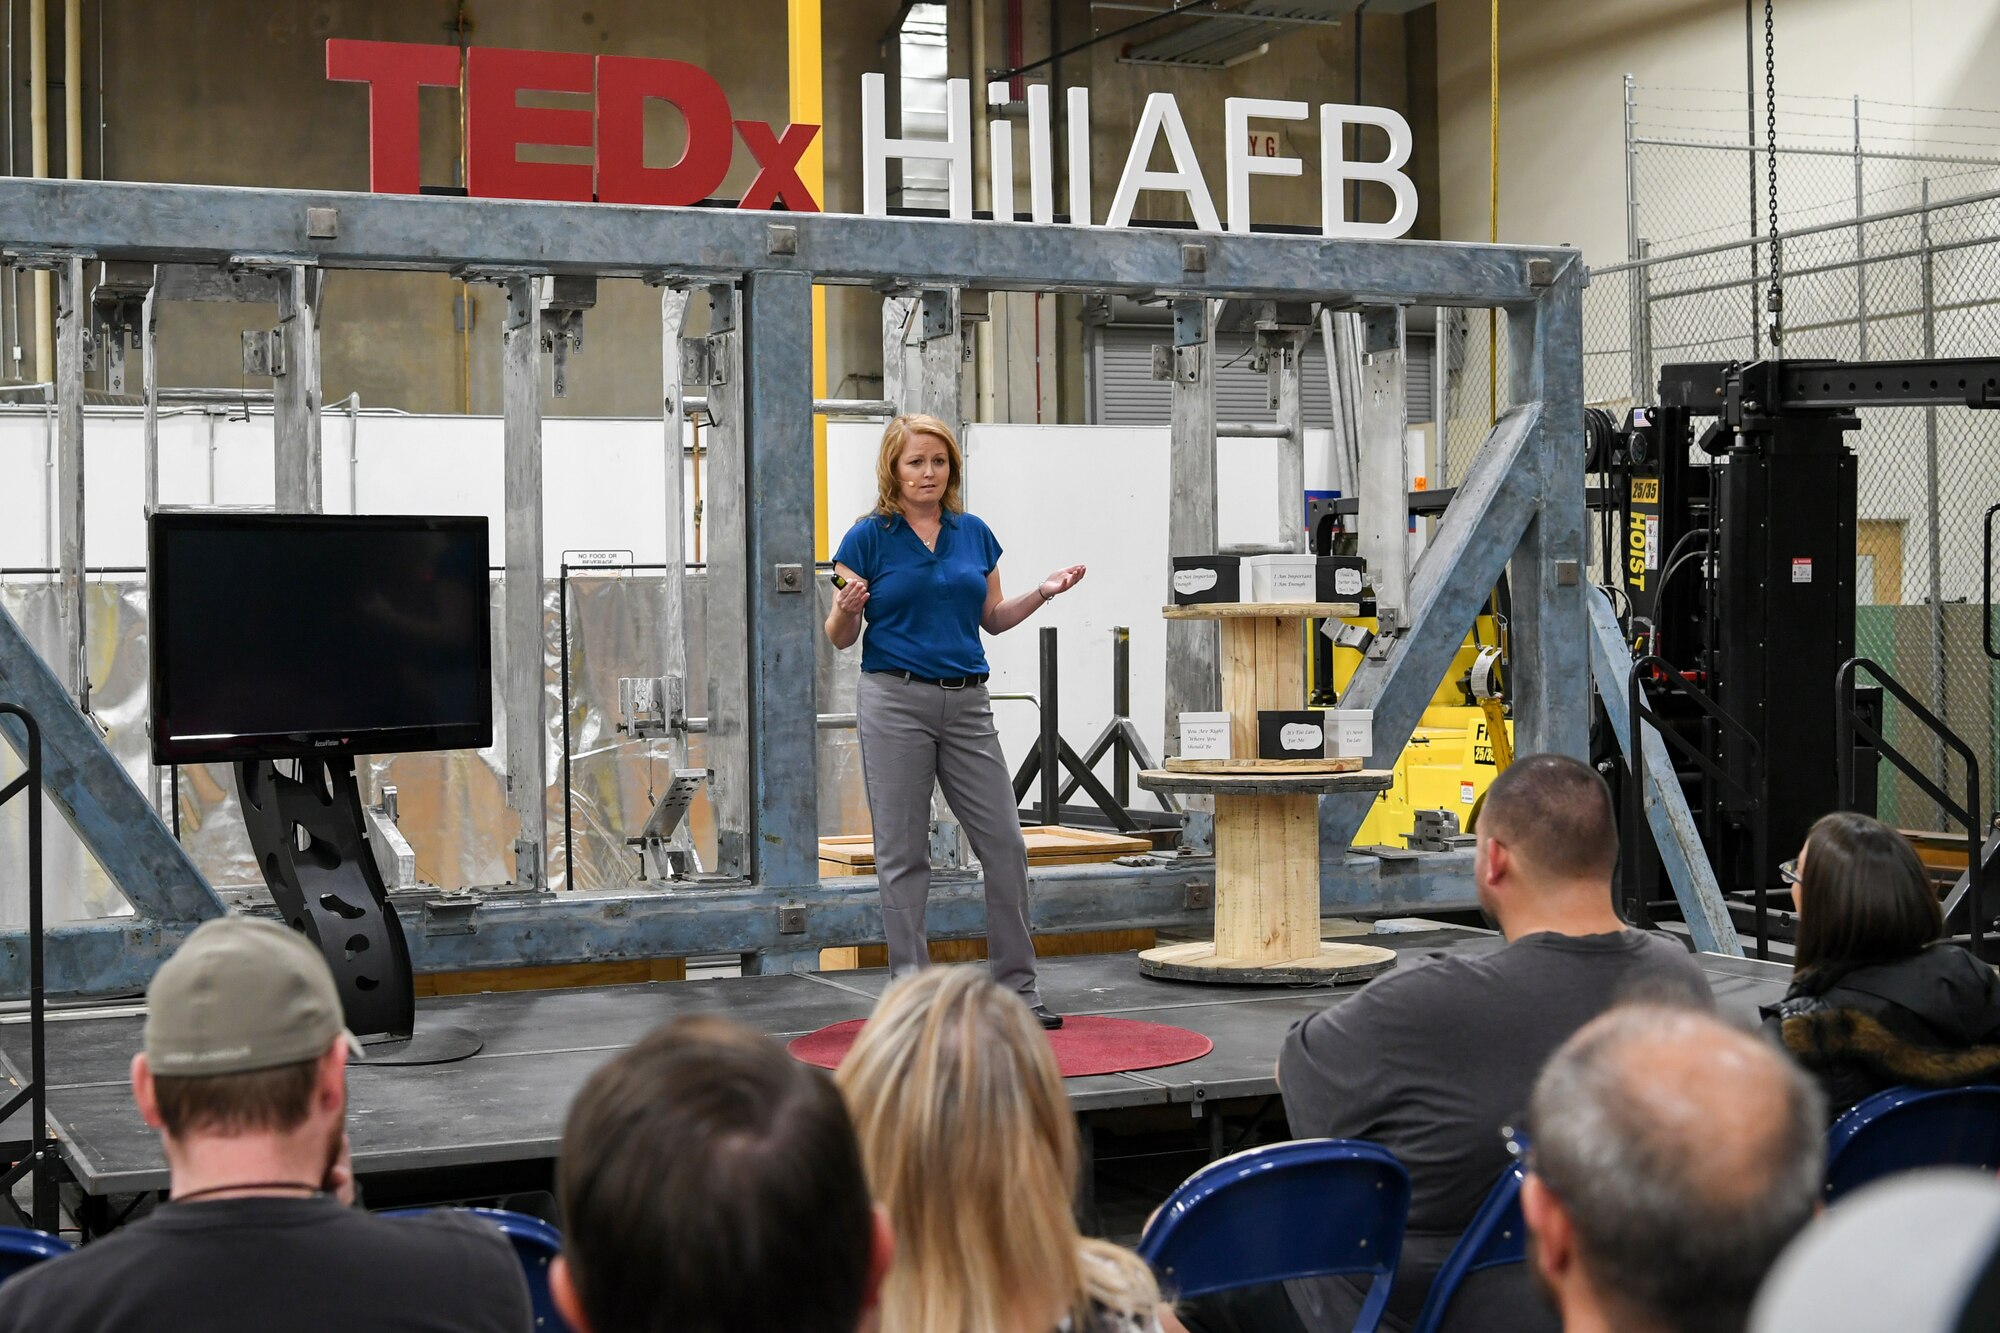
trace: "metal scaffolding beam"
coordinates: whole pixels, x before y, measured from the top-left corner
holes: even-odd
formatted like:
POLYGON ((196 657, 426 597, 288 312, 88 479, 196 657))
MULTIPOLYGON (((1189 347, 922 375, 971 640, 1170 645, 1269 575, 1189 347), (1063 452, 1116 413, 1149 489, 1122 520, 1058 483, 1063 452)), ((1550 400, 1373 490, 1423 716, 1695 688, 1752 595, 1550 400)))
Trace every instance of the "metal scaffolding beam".
MULTIPOLYGON (((810 287, 862 284, 885 293, 885 398, 958 421, 966 302, 992 290, 1110 293, 1174 303, 1179 351, 1173 457, 1175 542, 1213 547, 1215 489, 1211 329, 1224 298, 1353 308, 1504 306, 1510 318, 1514 402, 1411 577, 1408 621, 1359 672, 1348 702, 1377 709, 1376 739, 1385 756, 1407 736, 1501 568, 1512 565, 1525 744, 1580 754, 1586 722, 1585 618, 1568 562, 1580 560, 1582 489, 1570 445, 1580 424, 1579 259, 1568 250, 711 210, 20 179, 0 181, 0 241, 14 261, 70 274, 66 308, 88 309, 80 258, 159 264, 163 298, 189 275, 239 274, 260 263, 287 304, 280 336, 288 364, 313 372, 281 390, 287 503, 312 506, 319 282, 328 269, 421 270, 502 283, 510 300, 504 336, 507 501, 503 679, 510 803, 522 818, 516 881, 491 892, 397 896, 418 968, 433 970, 727 952, 750 954, 753 971, 806 965, 818 947, 881 938, 873 881, 818 882, 816 836, 810 287), (616 893, 547 893, 540 491, 543 278, 635 278, 711 296, 709 334, 670 351, 668 441, 675 444, 682 394, 703 397, 709 421, 708 757, 721 836, 715 876, 616 893)), ((68 787, 79 827, 138 911, 135 920, 61 927, 50 936, 51 988, 70 995, 132 988, 218 903, 116 763, 19 631, 0 635, 0 687, 32 676, 31 704, 73 777, 51 763, 51 792, 68 787)), ((1151 867, 1068 868, 1036 875, 1033 920, 1040 931, 1204 923, 1214 867, 1198 858, 1151 867)), ((1465 900, 1463 853, 1407 861, 1346 855, 1361 810, 1331 799, 1322 810, 1324 904, 1385 911, 1465 900)), ((939 937, 978 931, 978 877, 944 875, 929 910, 939 937)), ((1165 667, 1174 700, 1214 697, 1214 657, 1178 636, 1165 667)), ((70 322, 76 351, 54 389, 68 459, 81 460, 81 321, 70 322)), ((19 935, 0 938, 0 991, 19 988, 19 935)), ((668 297, 662 327, 678 335, 680 308, 668 297)))

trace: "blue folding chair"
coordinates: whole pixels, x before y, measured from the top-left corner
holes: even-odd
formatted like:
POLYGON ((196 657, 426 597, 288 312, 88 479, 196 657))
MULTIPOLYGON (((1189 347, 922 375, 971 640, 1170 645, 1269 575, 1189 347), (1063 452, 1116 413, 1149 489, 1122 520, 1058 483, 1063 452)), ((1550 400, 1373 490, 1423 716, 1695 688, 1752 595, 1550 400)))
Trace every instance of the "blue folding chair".
POLYGON ((2000 1086, 1980 1085, 1933 1090, 1899 1087, 1873 1095, 1843 1114, 1829 1132, 1824 1194, 1829 1203, 1870 1182, 1901 1171, 1932 1166, 1967 1166, 1991 1173, 2000 1168, 2000 1086))
POLYGON ((1513 1162, 1505 1169, 1438 1272, 1411 1333, 1437 1333, 1462 1284, 1472 1273, 1526 1261, 1526 1228, 1520 1204, 1520 1191, 1525 1172, 1519 1162, 1513 1162))
MULTIPOLYGON (((548 1271, 551 1261, 561 1252, 562 1242, 559 1230, 541 1218, 508 1210, 487 1208, 465 1208, 456 1210, 482 1218, 497 1228, 511 1244, 522 1266, 530 1294, 536 1329, 554 1333, 574 1333, 556 1309, 550 1290, 548 1271)), ((382 1216, 415 1216, 434 1211, 427 1207, 383 1210, 382 1216)))
POLYGON ((34 1229, 0 1226, 0 1283, 45 1260, 58 1257, 73 1250, 73 1243, 34 1229))
POLYGON ((1172 1296, 1190 1298, 1230 1289, 1316 1275, 1370 1272, 1374 1278, 1354 1333, 1373 1333, 1382 1315, 1398 1264, 1410 1199, 1409 1175, 1390 1153, 1375 1144, 1352 1140, 1308 1139, 1249 1149, 1208 1165, 1184 1182, 1161 1208, 1141 1239, 1139 1250, 1172 1296))

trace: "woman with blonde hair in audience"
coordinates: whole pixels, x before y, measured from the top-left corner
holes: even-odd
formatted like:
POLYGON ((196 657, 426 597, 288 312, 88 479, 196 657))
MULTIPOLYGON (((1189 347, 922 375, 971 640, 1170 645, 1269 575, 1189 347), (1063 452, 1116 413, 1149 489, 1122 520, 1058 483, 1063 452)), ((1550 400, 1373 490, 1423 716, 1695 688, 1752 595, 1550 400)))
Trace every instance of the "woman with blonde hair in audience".
POLYGON ((1081 1159, 1077 1133, 1051 1047, 1027 1007, 974 968, 933 968, 891 985, 836 1075, 858 1132, 871 1192, 892 1219, 896 1258, 881 1291, 881 1333, 1151 1333, 1159 1327, 1160 1297, 1149 1268, 1130 1250, 1080 1235, 1072 1212, 1081 1159))

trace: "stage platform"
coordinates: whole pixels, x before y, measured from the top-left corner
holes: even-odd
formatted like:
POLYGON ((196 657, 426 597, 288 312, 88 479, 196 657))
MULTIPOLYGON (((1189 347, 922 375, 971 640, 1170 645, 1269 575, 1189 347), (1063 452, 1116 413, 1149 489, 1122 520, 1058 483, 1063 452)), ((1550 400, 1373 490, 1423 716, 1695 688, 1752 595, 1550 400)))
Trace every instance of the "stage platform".
MULTIPOLYGON (((485 1047, 471 1059, 432 1067, 351 1067, 349 1128, 355 1168, 372 1203, 441 1200, 547 1187, 568 1106, 583 1082, 600 1065, 669 1018, 694 1013, 724 1014, 782 1040, 869 1013, 888 977, 877 970, 654 983, 583 990, 499 993, 419 1000, 419 1028, 448 1023, 480 1032, 485 1047)), ((1213 1040, 1212 1053, 1176 1067, 1067 1080, 1071 1103, 1088 1124, 1092 1116, 1143 1107, 1267 1098, 1275 1094, 1274 1060, 1290 1025, 1359 987, 1274 988, 1155 980, 1140 974, 1134 954, 1042 959, 1043 996, 1060 1013, 1114 1015, 1186 1027, 1213 1040)), ((68 1014, 46 1026, 50 1109, 68 1174, 88 1201, 164 1189, 169 1181, 157 1137, 138 1117, 128 1086, 128 1065, 141 1040, 143 1017, 130 1006, 97 1015, 68 1014)), ((1725 1015, 1754 1022, 1756 1006, 1781 996, 1789 968, 1704 954, 1703 964, 1725 1015)), ((1366 937, 1411 958, 1436 951, 1481 952, 1501 947, 1499 937, 1478 931, 1444 929, 1366 937)), ((12 1020, 0 1022, 0 1062, 11 1080, 27 1065, 28 1028, 12 1020)))

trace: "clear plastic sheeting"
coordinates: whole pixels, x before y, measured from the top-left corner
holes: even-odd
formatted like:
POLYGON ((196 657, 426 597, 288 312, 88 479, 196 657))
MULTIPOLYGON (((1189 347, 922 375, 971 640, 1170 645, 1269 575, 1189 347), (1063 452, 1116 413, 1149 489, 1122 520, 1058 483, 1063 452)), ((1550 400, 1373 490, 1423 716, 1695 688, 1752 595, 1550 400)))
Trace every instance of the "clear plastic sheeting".
MULTIPOLYGON (((665 639, 664 577, 657 572, 593 573, 568 578, 569 842, 564 842, 563 628, 560 579, 546 583, 544 627, 549 829, 547 881, 553 889, 640 889, 638 852, 625 842, 642 828, 673 769, 666 740, 632 740, 619 730, 619 679, 659 674, 665 639)), ((151 768, 146 732, 147 690, 146 591, 143 578, 94 579, 88 586, 92 703, 113 753, 170 823, 177 788, 181 839, 209 882, 226 894, 267 897, 244 830, 233 775, 228 765, 187 766, 176 775, 151 768)), ((413 848, 420 885, 445 890, 505 885, 511 878, 516 822, 506 802, 504 709, 495 679, 493 748, 374 756, 362 761, 363 797, 376 803, 384 786, 397 787, 400 831, 413 848)), ((51 804, 44 815, 45 899, 51 925, 129 913, 130 908, 51 804)), ((818 783, 821 832, 865 832, 869 829, 856 732, 849 726, 818 732, 818 783)), ((60 653, 59 589, 51 579, 0 583, 0 600, 48 661, 60 653)), ((0 926, 20 927, 26 920, 26 809, 17 802, 0 808, 0 926)), ((690 715, 707 715, 705 575, 692 571, 686 579, 690 715)), ((853 713, 859 649, 837 654, 822 638, 817 674, 819 712, 853 713)), ((713 864, 715 837, 712 807, 704 794, 689 813, 690 827, 704 864, 713 864)), ((0 743, 0 785, 22 770, 13 748, 0 743)), ((815 581, 821 615, 830 608, 832 589, 822 578, 815 581)), ((702 767, 705 736, 692 736, 690 764, 702 767)), ((499 633, 501 582, 492 584, 494 634, 499 633)))

